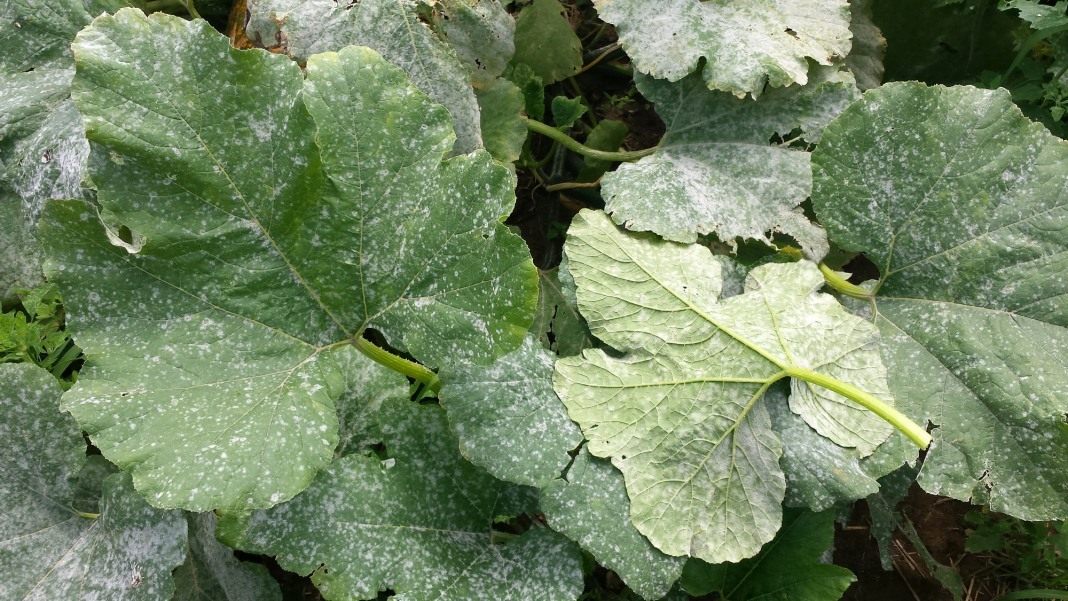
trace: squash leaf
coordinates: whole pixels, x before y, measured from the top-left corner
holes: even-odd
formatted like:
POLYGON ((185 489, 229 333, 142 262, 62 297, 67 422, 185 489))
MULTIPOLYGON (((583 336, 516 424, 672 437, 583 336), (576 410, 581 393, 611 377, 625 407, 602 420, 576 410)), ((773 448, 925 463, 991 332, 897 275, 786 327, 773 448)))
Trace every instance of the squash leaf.
POLYGON ((339 437, 335 401, 348 386, 340 367, 354 337, 370 327, 383 332, 392 345, 435 367, 451 360, 487 363, 518 345, 531 322, 536 300, 536 273, 523 242, 498 221, 513 202, 514 175, 483 152, 442 161, 455 140, 446 111, 415 90, 402 72, 366 47, 310 59, 306 85, 295 62, 263 51, 237 51, 205 24, 127 9, 95 21, 74 43, 78 66, 74 96, 96 148, 91 170, 102 212, 138 237, 136 246, 105 230, 89 204, 53 202, 40 230, 49 254, 49 271, 68 303, 71 331, 88 356, 85 370, 63 402, 108 458, 133 473, 136 486, 155 505, 199 510, 267 507, 294 496, 331 458, 339 437), (209 95, 199 85, 208 78, 214 83, 209 95), (174 53, 176 47, 198 48, 196 53, 174 53), (111 119, 121 105, 122 123, 111 119))
POLYGON ((934 442, 917 479, 926 491, 963 500, 988 501, 992 509, 1032 521, 1068 518, 1068 424, 1068 375, 1063 362, 1068 353, 1068 277, 1068 144, 1024 117, 1006 92, 894 82, 869 92, 828 127, 814 158, 814 206, 832 241, 849 250, 862 251, 879 269, 874 305, 893 392, 913 419, 932 422, 934 442))
MULTIPOLYGON (((848 312, 831 297, 817 292, 823 280, 813 263, 771 263, 750 271, 743 294, 720 300, 724 259, 697 245, 685 246, 619 230, 603 213, 584 211, 574 220, 564 249, 578 287, 579 306, 594 336, 625 354, 618 359, 598 349, 558 361, 553 384, 572 417, 582 428, 593 456, 608 457, 624 473, 635 526, 666 554, 695 556, 714 563, 739 560, 753 555, 778 531, 786 480, 779 466, 781 443, 771 424, 763 398, 768 386, 803 368, 849 383, 890 404, 874 326, 848 312)), ((890 426, 858 404, 796 376, 791 379, 790 408, 825 437, 868 456, 890 435, 890 426)))

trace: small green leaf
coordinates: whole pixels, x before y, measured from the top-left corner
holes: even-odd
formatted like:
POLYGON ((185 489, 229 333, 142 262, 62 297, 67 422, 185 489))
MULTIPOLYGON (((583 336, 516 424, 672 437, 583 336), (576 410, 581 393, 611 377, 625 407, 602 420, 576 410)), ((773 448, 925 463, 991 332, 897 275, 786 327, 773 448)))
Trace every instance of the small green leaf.
POLYGON ((640 75, 635 81, 640 92, 655 104, 658 112, 669 125, 656 153, 604 175, 602 188, 607 210, 618 223, 636 231, 652 231, 672 241, 694 242, 698 235, 712 233, 733 246, 738 238, 771 242, 770 232, 782 232, 794 237, 814 260, 828 252, 825 233, 805 217, 799 207, 811 191, 810 154, 802 150, 768 143, 776 133, 786 137, 799 128, 807 141, 817 141, 822 127, 858 96, 851 75, 822 69, 807 86, 770 91, 758 102, 707 90, 697 74, 675 84, 640 75))
POLYGON ((538 308, 531 331, 539 336, 542 346, 562 357, 577 355, 584 349, 593 345, 588 328, 578 308, 574 280, 569 271, 566 256, 556 269, 539 271, 540 283, 540 294, 538 308))
POLYGON ((480 119, 483 142, 487 151, 495 158, 505 163, 513 163, 519 159, 528 131, 521 118, 525 108, 525 100, 521 89, 509 80, 497 79, 483 88, 475 90, 481 111, 480 119))
POLYGON ((684 559, 666 555, 658 550, 635 529, 629 518, 629 502, 622 474, 607 461, 593 457, 583 447, 564 477, 551 482, 542 492, 541 506, 550 526, 574 540, 595 556, 598 562, 617 573, 628 587, 646 599, 658 599, 667 594, 682 572, 684 559))
POLYGON ((325 599, 368 599, 389 588, 408 601, 494 599, 505 601, 573 601, 583 589, 580 554, 571 542, 545 528, 535 528, 518 537, 495 545, 491 528, 496 517, 514 510, 518 499, 530 509, 533 491, 499 481, 467 462, 457 453, 457 441, 449 430, 444 412, 437 406, 395 401, 384 404, 378 415, 388 459, 353 454, 334 462, 306 492, 286 504, 242 518, 225 518, 221 526, 224 539, 247 551, 274 555, 284 568, 311 577, 325 599))
MULTIPOLYGON (((59 411, 58 402, 61 391, 55 379, 42 369, 26 364, 0 365, 0 499, 6 515, 0 523, 0 598, 39 601, 92 598, 104 601, 164 601, 175 591, 170 572, 185 559, 186 527, 180 512, 163 512, 147 505, 134 491, 126 474, 113 474, 103 481, 101 497, 90 506, 74 506, 75 499, 85 503, 76 477, 86 461, 84 440, 74 420, 59 411), (79 512, 100 512, 97 518, 79 512)), ((103 475, 95 463, 91 466, 93 478, 103 475)), ((98 481, 89 484, 92 489, 100 485, 98 481)))
POLYGON ((771 384, 793 373, 790 408, 823 435, 868 456, 890 433, 890 426, 856 403, 808 381, 817 373, 850 383, 887 403, 886 374, 880 358, 875 327, 853 315, 827 295, 818 293, 823 277, 812 263, 770 263, 750 271, 743 294, 720 301, 722 259, 700 246, 684 246, 622 231, 603 214, 584 210, 573 222, 565 250, 578 286, 579 306, 595 336, 626 355, 617 359, 597 349, 558 361, 554 385, 572 417, 581 425, 594 455, 608 457, 623 472, 631 500, 631 517, 638 529, 668 555, 693 555, 712 562, 735 561, 754 555, 778 531, 785 481, 778 463, 782 448, 768 416, 763 394, 771 384))
POLYGON ((846 56, 850 48, 849 5, 846 0, 747 0, 740 2, 700 2, 692 0, 664 0, 657 2, 642 0, 593 0, 601 19, 616 26, 620 41, 639 71, 657 78, 678 81, 699 67, 701 59, 706 59, 699 75, 709 89, 725 91, 738 96, 761 94, 766 86, 783 87, 808 81, 809 58, 822 65, 829 65, 846 56))
POLYGON ((551 102, 551 110, 553 117, 553 122, 556 127, 562 129, 570 129, 588 110, 581 98, 569 98, 565 96, 555 96, 551 102))
POLYGON ((847 249, 863 251, 881 272, 874 303, 892 390, 908 415, 932 422, 934 441, 918 479, 926 491, 963 500, 989 501, 992 509, 1028 520, 1068 518, 1068 426, 1068 375, 1063 364, 1068 352, 1068 214, 1068 144, 1024 117, 1006 92, 894 82, 869 92, 828 127, 814 158, 813 206, 834 242, 847 249))
POLYGON ((724 599, 741 601, 748 600, 775 601, 836 601, 857 578, 847 569, 823 563, 821 558, 833 545, 835 512, 814 513, 790 510, 785 516, 782 529, 773 541, 767 544, 757 556, 736 564, 711 565, 699 560, 691 560, 687 563, 681 582, 684 590, 692 595, 701 596, 717 593, 724 599))
POLYGON ((563 7, 558 0, 535 0, 531 4, 523 8, 516 19, 514 65, 528 65, 546 86, 575 74, 582 66, 582 46, 565 15, 563 7))
POLYGON ((560 476, 572 458, 567 454, 582 443, 582 433, 571 420, 552 387, 553 355, 543 348, 534 336, 528 336, 518 350, 500 358, 491 366, 461 365, 441 370, 441 400, 447 412, 450 424, 460 443, 460 451, 467 459, 503 480, 539 487, 560 476))

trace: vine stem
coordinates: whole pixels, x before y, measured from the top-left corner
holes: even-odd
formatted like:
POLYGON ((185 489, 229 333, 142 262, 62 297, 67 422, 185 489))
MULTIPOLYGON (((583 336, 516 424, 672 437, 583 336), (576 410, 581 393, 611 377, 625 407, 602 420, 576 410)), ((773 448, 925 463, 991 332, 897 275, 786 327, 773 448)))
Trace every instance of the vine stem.
POLYGON ((92 513, 86 512, 76 511, 76 514, 80 517, 87 519, 95 519, 99 518, 100 514, 98 513, 92 513))
POLYGON ((625 162, 634 161, 651 154, 658 150, 655 146, 650 148, 634 151, 604 151, 591 148, 575 140, 563 132, 550 125, 525 117, 521 118, 529 130, 543 135, 559 143, 566 148, 581 155, 595 159, 618 162, 625 162))
POLYGON ((785 367, 786 375, 817 385, 842 395, 871 411, 895 427, 922 449, 926 448, 932 443, 932 438, 926 430, 899 411, 864 390, 826 375, 801 367, 785 367))
POLYGON ((820 263, 818 267, 828 285, 833 289, 847 296, 863 300, 871 300, 873 296, 872 292, 850 282, 823 263, 820 263))
POLYGON ((422 365, 394 354, 374 344, 361 335, 353 339, 354 346, 365 355, 376 362, 388 368, 411 378, 425 385, 432 391, 436 393, 440 390, 440 381, 436 373, 422 365))
POLYGON ((1068 600, 1068 592, 1049 589, 1032 589, 1013 592, 1007 594, 999 598, 998 601, 1009 601, 1039 599, 1068 600))

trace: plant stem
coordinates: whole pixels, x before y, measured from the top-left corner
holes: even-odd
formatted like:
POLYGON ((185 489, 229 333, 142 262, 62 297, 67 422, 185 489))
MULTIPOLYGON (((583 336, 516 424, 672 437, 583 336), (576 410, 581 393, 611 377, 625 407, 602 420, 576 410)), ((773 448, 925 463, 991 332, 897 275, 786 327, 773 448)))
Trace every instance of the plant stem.
POLYGON ((851 283, 833 270, 823 263, 819 263, 819 268, 829 286, 840 293, 850 297, 865 300, 869 300, 873 298, 872 292, 851 283))
POLYGON ((566 134, 549 125, 523 116, 523 121, 529 130, 543 135, 558 142, 566 148, 581 155, 600 160, 620 162, 634 161, 651 154, 656 151, 657 147, 634 151, 604 151, 591 148, 575 140, 566 134))
POLYGON ((998 601, 1014 601, 1038 599, 1068 600, 1068 592, 1064 591, 1058 591, 1050 589, 1033 589, 1029 590, 1025 590, 1009 593, 999 598, 998 601))
POLYGON ((98 513, 92 513, 76 511, 76 514, 80 517, 87 519, 95 519, 99 518, 100 514, 98 513))
POLYGON ((440 389, 440 381, 435 373, 425 366, 396 355, 372 343, 361 335, 353 339, 353 345, 365 355, 380 364, 426 385, 435 393, 440 389))
POLYGON ((621 44, 617 42, 608 46, 599 54, 571 76, 573 77, 583 73, 597 65, 615 51, 621 48, 621 44))
POLYGON ((553 184, 546 186, 546 190, 550 192, 573 189, 596 188, 600 186, 600 180, 592 182, 564 182, 553 184))
POLYGON ((871 411, 895 427, 922 449, 928 448, 932 441, 932 437, 924 428, 914 422, 908 417, 869 393, 852 385, 823 374, 800 367, 787 367, 785 370, 788 375, 822 387, 842 395, 871 411))

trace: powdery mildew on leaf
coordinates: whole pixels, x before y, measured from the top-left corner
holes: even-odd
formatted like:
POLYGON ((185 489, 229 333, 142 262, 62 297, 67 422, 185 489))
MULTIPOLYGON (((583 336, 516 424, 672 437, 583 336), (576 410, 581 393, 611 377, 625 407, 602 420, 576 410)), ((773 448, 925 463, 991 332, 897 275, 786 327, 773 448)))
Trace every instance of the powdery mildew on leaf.
POLYGON ((436 35, 418 16, 419 2, 415 0, 363 0, 357 3, 339 2, 332 0, 248 0, 251 17, 246 34, 268 47, 279 46, 295 59, 303 63, 315 54, 338 50, 351 45, 367 46, 374 49, 389 61, 403 69, 419 89, 448 109, 456 129, 455 152, 464 153, 482 147, 478 104, 469 82, 468 72, 453 49, 436 35))
POLYGON ((644 96, 656 104, 657 111, 668 126, 657 152, 634 163, 626 163, 604 176, 602 189, 608 211, 617 222, 637 231, 652 231, 672 241, 694 242, 698 235, 712 233, 732 245, 737 238, 761 240, 771 244, 770 233, 781 232, 796 238, 808 256, 818 261, 828 250, 825 233, 805 217, 799 206, 811 192, 810 153, 768 142, 777 133, 785 136, 800 128, 808 141, 818 141, 822 127, 859 96, 851 76, 840 71, 818 70, 812 82, 805 86, 771 91, 758 102, 708 90, 696 74, 674 84, 638 75, 635 83, 644 96))
POLYGON ((189 527, 189 548, 185 563, 174 571, 176 593, 172 601, 281 601, 282 597, 278 584, 263 565, 237 560, 232 550, 218 542, 215 537, 216 517, 212 512, 197 515, 189 514, 187 518, 189 527))
POLYGON ((572 460, 568 453, 582 443, 582 433, 571 420, 552 387, 553 355, 542 347, 534 336, 528 335, 518 349, 487 366, 461 364, 441 369, 442 388, 440 398, 465 458, 501 479, 530 486, 541 487, 558 477, 572 460))
POLYGON ((872 18, 872 0, 852 0, 850 4, 852 15, 850 29, 853 35, 852 47, 844 63, 854 75, 858 86, 862 90, 872 89, 882 84, 885 68, 883 62, 885 57, 887 41, 872 18))
POLYGON ((559 266, 551 270, 539 270, 539 302, 531 332, 539 336, 542 346, 563 357, 576 355, 584 349, 593 345, 589 330, 578 308, 574 280, 567 267, 567 261, 564 257, 559 266))
POLYGON ((126 475, 114 474, 103 482, 102 497, 93 507, 74 507, 75 499, 81 496, 77 482, 78 472, 85 463, 85 444, 77 424, 57 408, 61 388, 48 372, 28 364, 0 365, 0 499, 5 509, 5 519, 0 521, 0 598, 49 601, 58 599, 91 598, 103 601, 166 600, 175 592, 170 572, 184 560, 185 522, 180 514, 151 508, 134 492, 126 475), (97 510, 101 513, 96 519, 80 516, 76 511, 97 510))
MULTIPOLYGON (((672 555, 693 555, 711 562, 734 561, 754 555, 778 530, 785 484, 778 462, 782 450, 762 399, 766 388, 792 367, 811 369, 849 383, 889 402, 874 326, 850 314, 828 295, 818 293, 823 277, 812 263, 768 264, 749 272, 744 294, 720 300, 722 262, 704 247, 679 245, 621 231, 602 213, 584 211, 574 220, 565 249, 578 289, 579 306, 595 337, 626 354, 618 360, 597 349, 558 361, 553 385, 590 442, 589 449, 595 456, 609 457, 624 474, 631 501, 631 517, 638 529, 663 551, 672 555)), ((790 406, 821 434, 868 455, 890 434, 890 427, 872 413, 830 391, 793 378, 790 406)))
POLYGON ((594 556, 599 563, 617 574, 631 590, 650 600, 663 598, 681 574, 684 563, 684 558, 668 556, 658 550, 635 529, 629 518, 629 502, 622 474, 607 461, 591 456, 584 447, 575 458, 565 477, 553 481, 542 492, 541 507, 551 527, 577 542, 594 556))
POLYGON ((848 0, 744 0, 738 1, 708 0, 594 0, 599 16, 616 27, 620 41, 638 70, 658 78, 676 81, 697 69, 701 58, 706 59, 699 75, 709 89, 725 91, 739 96, 760 94, 766 86, 781 87, 808 82, 809 58, 824 66, 844 58, 850 49, 850 16, 848 0))
POLYGON ((834 242, 865 253, 880 269, 875 306, 893 392, 913 418, 932 421, 934 442, 919 475, 920 485, 934 494, 989 502, 992 509, 1032 521, 1068 518, 1068 427, 1068 372, 1063 368, 1068 342, 1068 145, 1022 115, 1006 92, 894 82, 870 92, 829 127, 815 156, 814 206, 834 242))
POLYGON ((446 40, 468 70, 472 81, 476 87, 490 86, 505 70, 515 51, 515 21, 499 0, 437 0, 432 3, 434 10, 434 28, 446 40))
POLYGON ((822 558, 833 546, 835 512, 815 513, 789 510, 785 515, 782 529, 773 541, 766 545, 757 556, 736 564, 711 565, 699 560, 688 561, 681 582, 682 588, 691 595, 703 596, 717 592, 722 599, 746 599, 766 601, 827 601, 840 599, 856 578, 847 568, 823 563, 822 558))
POLYGON ((536 274, 524 244, 498 222, 512 201, 513 176, 483 153, 441 161, 454 139, 446 112, 413 88, 401 71, 367 48, 312 59, 307 87, 295 62, 263 51, 236 51, 206 24, 128 10, 100 19, 80 34, 74 48, 78 64, 74 96, 97 149, 91 172, 104 211, 144 240, 139 249, 116 246, 106 235, 91 207, 81 203, 53 203, 42 227, 53 279, 61 286, 70 311, 70 328, 89 358, 81 378, 63 401, 109 459, 132 472, 138 489, 157 506, 195 509, 267 507, 294 496, 331 459, 339 437, 335 401, 348 385, 338 363, 348 340, 370 326, 385 332, 392 343, 434 366, 449 360, 488 363, 520 342, 534 311, 536 274), (211 80, 212 94, 203 93, 202 82, 211 80))
POLYGON ((491 527, 497 516, 532 508, 534 491, 496 480, 461 457, 442 410, 436 406, 400 401, 385 403, 378 415, 388 459, 354 454, 334 462, 307 491, 284 505, 252 514, 249 519, 231 518, 220 526, 225 539, 243 549, 275 556, 285 569, 310 575, 325 599, 367 599, 388 588, 396 592, 397 598, 412 601, 430 600, 573 601, 582 591, 581 555, 571 542, 547 529, 537 527, 518 537, 502 543, 492 541, 491 527))

